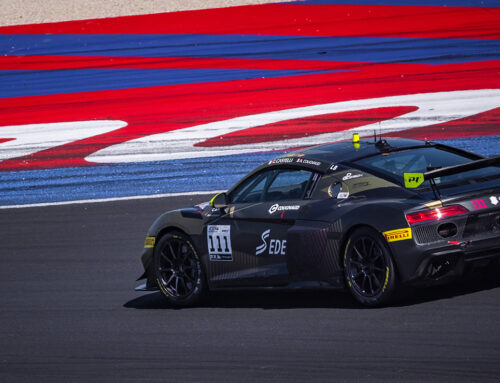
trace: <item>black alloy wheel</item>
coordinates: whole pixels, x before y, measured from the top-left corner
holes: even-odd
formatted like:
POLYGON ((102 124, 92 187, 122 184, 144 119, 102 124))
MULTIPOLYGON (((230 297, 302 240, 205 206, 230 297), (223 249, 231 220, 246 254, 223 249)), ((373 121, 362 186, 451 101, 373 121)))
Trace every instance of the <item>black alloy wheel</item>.
POLYGON ((200 261, 194 246, 190 238, 185 234, 178 232, 171 232, 162 237, 155 248, 154 259, 155 275, 158 286, 168 300, 175 305, 185 306, 194 304, 201 296, 204 292, 205 288, 205 284, 200 261))
POLYGON ((397 281, 395 269, 389 249, 385 242, 377 232, 369 228, 361 228, 354 231, 348 241, 344 255, 344 271, 346 280, 348 287, 352 294, 360 303, 370 306, 375 306, 388 302, 395 290, 397 281))

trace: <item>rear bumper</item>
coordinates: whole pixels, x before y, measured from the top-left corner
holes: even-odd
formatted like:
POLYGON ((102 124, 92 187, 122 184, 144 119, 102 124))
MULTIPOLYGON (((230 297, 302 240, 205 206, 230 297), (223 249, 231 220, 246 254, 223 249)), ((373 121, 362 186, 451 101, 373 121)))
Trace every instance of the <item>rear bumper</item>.
POLYGON ((453 278, 461 276, 468 268, 487 266, 492 263, 500 260, 500 238, 486 240, 466 243, 466 242, 456 245, 449 245, 443 248, 425 251, 414 273, 406 282, 417 285, 431 285, 441 283, 453 278))

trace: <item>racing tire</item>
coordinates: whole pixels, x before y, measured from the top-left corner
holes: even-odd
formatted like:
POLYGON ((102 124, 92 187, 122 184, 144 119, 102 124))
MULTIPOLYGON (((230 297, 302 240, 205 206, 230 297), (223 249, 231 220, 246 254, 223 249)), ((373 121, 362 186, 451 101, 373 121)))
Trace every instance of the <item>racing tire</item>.
POLYGON ((363 227, 355 230, 350 236, 346 245, 343 260, 345 281, 350 292, 357 301, 366 306, 379 306, 388 303, 394 296, 397 289, 398 281, 396 270, 388 245, 378 232, 368 227, 363 227))
POLYGON ((191 306, 198 302, 206 293, 206 284, 200 259, 193 243, 190 237, 180 232, 171 232, 164 235, 160 240, 155 248, 153 259, 154 273, 154 277, 158 286, 168 301, 171 305, 182 307, 187 306, 191 306))

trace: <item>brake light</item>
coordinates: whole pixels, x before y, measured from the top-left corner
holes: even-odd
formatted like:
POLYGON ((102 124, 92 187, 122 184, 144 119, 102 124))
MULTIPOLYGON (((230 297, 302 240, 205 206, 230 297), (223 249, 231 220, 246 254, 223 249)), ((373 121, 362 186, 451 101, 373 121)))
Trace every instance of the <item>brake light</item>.
POLYGON ((406 218, 409 224, 419 223, 424 221, 437 220, 452 216, 468 213, 469 211, 464 207, 460 205, 453 205, 444 207, 432 209, 406 214, 406 218))

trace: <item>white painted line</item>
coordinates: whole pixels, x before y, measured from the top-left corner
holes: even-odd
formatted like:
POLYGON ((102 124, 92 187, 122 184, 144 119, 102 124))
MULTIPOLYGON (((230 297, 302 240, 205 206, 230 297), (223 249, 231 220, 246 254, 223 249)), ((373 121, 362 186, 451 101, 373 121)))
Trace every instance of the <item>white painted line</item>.
POLYGON ((87 161, 98 163, 119 163, 161 161, 197 158, 217 157, 248 153, 282 150, 291 148, 309 146, 349 139, 354 132, 369 136, 375 130, 384 134, 454 121, 500 107, 500 89, 480 89, 475 90, 423 93, 344 101, 274 111, 232 118, 227 120, 217 121, 142 137, 106 147, 85 157, 87 161), (222 140, 220 146, 197 146, 207 140, 239 131, 275 123, 316 116, 398 106, 413 106, 417 109, 383 121, 359 126, 343 131, 333 131, 297 138, 289 138, 250 144, 224 145, 222 140))
POLYGON ((72 201, 51 202, 45 203, 28 204, 20 205, 12 205, 0 206, 0 209, 17 209, 21 208, 44 207, 67 205, 79 204, 102 203, 120 201, 136 200, 145 199, 154 199, 168 197, 189 196, 196 195, 213 194, 220 193, 226 190, 216 190, 214 191, 200 191, 177 193, 170 193, 150 195, 130 196, 126 197, 122 197, 99 199, 78 200, 72 201))
POLYGON ((52 123, 0 126, 0 137, 14 139, 0 144, 0 161, 29 155, 38 152, 67 144, 120 129, 128 125, 125 121, 117 120, 92 120, 88 121, 79 121, 52 123))

